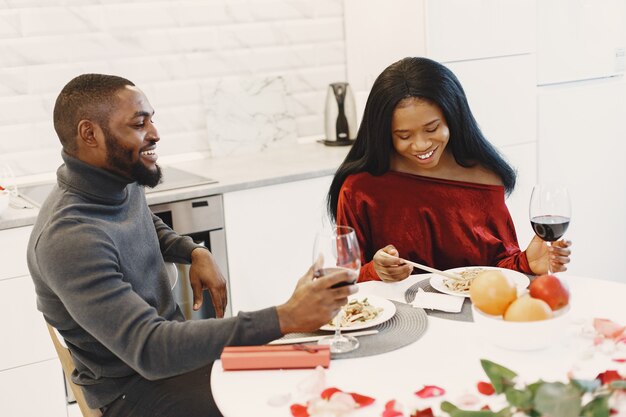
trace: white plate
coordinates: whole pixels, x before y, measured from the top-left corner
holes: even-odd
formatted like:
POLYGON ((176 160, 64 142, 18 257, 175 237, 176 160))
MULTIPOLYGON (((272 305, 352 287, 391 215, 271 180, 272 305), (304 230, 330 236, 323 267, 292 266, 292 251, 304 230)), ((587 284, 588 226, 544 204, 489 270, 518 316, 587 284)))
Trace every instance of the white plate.
MULTIPOLYGON (((463 271, 479 268, 486 270, 499 270, 506 276, 512 279, 518 288, 518 293, 523 290, 529 285, 530 281, 528 277, 522 273, 513 270, 502 268, 487 266, 477 266, 473 267, 461 267, 447 270, 446 272, 450 272, 459 273, 463 271)), ((444 282, 447 278, 442 276, 433 274, 430 280, 430 285, 439 292, 457 296, 469 297, 469 292, 460 292, 449 289, 444 282)))
MULTIPOLYGON (((363 329, 375 326, 388 320, 394 316, 396 312, 396 306, 390 301, 384 298, 372 295, 354 295, 349 298, 349 300, 356 299, 360 301, 367 298, 371 306, 382 308, 384 309, 373 319, 368 321, 356 323, 350 326, 344 326, 339 329, 342 331, 349 331, 363 329)), ((320 328, 320 330, 331 331, 335 331, 335 325, 327 324, 320 328)))

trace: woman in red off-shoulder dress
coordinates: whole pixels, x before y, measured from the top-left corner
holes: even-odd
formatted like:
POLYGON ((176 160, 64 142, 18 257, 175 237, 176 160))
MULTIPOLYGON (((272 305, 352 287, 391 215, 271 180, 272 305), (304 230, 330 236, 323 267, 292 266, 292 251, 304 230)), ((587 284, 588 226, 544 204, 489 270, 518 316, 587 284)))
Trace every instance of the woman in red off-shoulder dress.
POLYGON ((565 271, 570 256, 570 242, 562 240, 555 243, 551 248, 535 235, 525 252, 520 250, 514 226, 505 202, 506 193, 511 192, 515 184, 516 173, 484 137, 472 115, 461 85, 452 72, 443 65, 425 58, 406 58, 389 66, 376 80, 369 95, 357 139, 335 176, 328 194, 329 211, 338 224, 351 226, 355 229, 362 251, 362 265, 359 281, 375 280, 396 281, 407 278, 412 271, 412 267, 400 261, 400 257, 441 269, 475 265, 490 265, 517 270, 529 274, 542 274, 548 272, 548 261, 554 271, 565 271))

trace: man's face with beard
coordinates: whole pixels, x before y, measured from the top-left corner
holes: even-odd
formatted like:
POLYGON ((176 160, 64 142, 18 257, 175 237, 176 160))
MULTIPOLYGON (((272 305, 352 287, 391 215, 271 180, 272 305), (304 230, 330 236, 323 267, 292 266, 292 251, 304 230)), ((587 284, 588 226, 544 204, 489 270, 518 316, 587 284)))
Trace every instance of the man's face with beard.
POLYGON ((107 148, 107 157, 106 155, 107 164, 115 170, 121 173, 126 173, 127 176, 134 180, 140 185, 146 186, 152 188, 160 183, 162 176, 161 167, 155 164, 156 169, 149 169, 141 160, 141 158, 137 158, 135 150, 123 147, 121 140, 107 128, 102 128, 105 137, 105 141, 107 148))
POLYGON ((143 92, 135 87, 127 86, 116 94, 116 108, 111 112, 108 122, 108 126, 101 126, 106 146, 106 163, 108 169, 135 181, 140 185, 154 187, 160 182, 162 174, 160 168, 156 163, 158 157, 156 153, 156 145, 160 138, 152 120, 154 112, 143 92))

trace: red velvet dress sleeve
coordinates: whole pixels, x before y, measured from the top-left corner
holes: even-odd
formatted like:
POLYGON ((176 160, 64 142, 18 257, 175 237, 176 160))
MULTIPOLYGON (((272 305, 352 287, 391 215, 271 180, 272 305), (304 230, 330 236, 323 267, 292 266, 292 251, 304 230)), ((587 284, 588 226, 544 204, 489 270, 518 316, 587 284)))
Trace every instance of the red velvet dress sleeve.
MULTIPOLYGON (((392 243, 404 258, 444 270, 464 266, 497 266, 532 274, 525 253, 520 250, 514 226, 504 198, 504 187, 425 177, 391 171, 379 176, 363 173, 351 175, 345 181, 340 192, 338 203, 337 224, 354 227, 361 248, 362 266, 358 281, 379 280, 371 261, 377 250, 392 243)), ((422 273, 414 269, 414 273, 422 273)))

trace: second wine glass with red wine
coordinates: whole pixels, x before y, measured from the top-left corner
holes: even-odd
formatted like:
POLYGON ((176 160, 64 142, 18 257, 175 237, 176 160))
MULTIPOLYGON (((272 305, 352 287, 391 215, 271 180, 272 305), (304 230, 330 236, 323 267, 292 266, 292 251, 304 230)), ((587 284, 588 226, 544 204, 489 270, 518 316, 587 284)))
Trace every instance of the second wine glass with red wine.
MULTIPOLYGON (((330 229, 317 233, 314 244, 313 255, 313 263, 318 262, 318 268, 315 272, 317 276, 326 275, 339 270, 351 270, 351 280, 337 284, 333 287, 354 284, 357 279, 361 264, 360 250, 354 229, 347 226, 335 226, 330 229)), ((344 315, 343 308, 331 323, 335 328, 334 335, 323 338, 317 343, 329 345, 331 353, 346 353, 358 348, 359 342, 354 336, 341 334, 341 320, 344 315)))
MULTIPOLYGON (((555 241, 559 240, 565 233, 570 223, 571 213, 571 205, 569 193, 565 186, 556 184, 538 184, 534 186, 531 197, 529 211, 530 222, 536 234, 550 246, 555 241)), ((550 261, 548 264, 548 273, 553 273, 550 261)))

